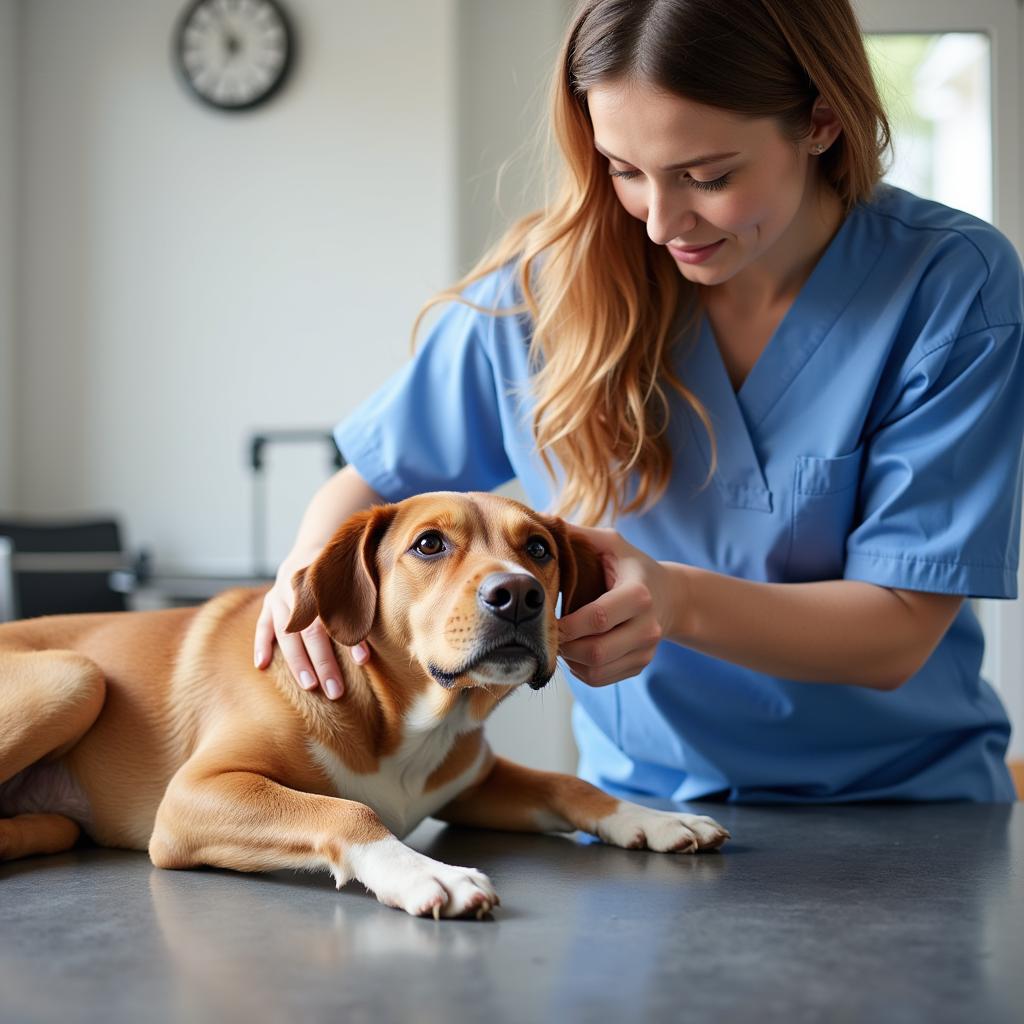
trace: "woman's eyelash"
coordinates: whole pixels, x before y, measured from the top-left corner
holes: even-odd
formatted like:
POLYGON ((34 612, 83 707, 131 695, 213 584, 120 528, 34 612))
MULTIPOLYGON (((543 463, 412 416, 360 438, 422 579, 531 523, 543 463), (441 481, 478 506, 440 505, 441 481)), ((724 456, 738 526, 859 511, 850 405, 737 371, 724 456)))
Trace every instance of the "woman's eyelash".
MULTIPOLYGON (((702 181, 688 176, 689 183, 696 189, 709 191, 717 191, 726 187, 729 183, 731 176, 729 172, 718 178, 708 181, 702 181)), ((636 177, 640 172, 636 171, 614 171, 608 171, 612 177, 616 177, 626 180, 630 180, 636 177)))
POLYGON ((728 172, 719 178, 708 181, 699 181, 696 179, 689 179, 692 185, 696 188, 709 191, 717 191, 723 189, 730 183, 731 176, 728 172))

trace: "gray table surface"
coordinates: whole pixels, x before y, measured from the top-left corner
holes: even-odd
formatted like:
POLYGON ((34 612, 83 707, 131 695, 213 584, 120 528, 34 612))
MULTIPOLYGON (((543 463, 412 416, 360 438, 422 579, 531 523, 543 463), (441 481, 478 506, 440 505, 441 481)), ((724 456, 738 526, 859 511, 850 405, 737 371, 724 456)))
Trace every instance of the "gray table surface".
POLYGON ((144 854, 88 849, 0 866, 0 1022, 30 1021, 328 1021, 377 1022, 548 1021, 1024 1021, 1024 812, 1019 805, 897 805, 779 808, 689 805, 725 823, 735 837, 722 852, 686 857, 620 850, 577 837, 517 835, 424 824, 407 840, 416 848, 448 863, 477 867, 491 875, 504 902, 491 920, 434 922, 384 907, 355 883, 337 893, 329 876, 283 872, 260 876, 213 870, 173 872, 154 869, 144 854))

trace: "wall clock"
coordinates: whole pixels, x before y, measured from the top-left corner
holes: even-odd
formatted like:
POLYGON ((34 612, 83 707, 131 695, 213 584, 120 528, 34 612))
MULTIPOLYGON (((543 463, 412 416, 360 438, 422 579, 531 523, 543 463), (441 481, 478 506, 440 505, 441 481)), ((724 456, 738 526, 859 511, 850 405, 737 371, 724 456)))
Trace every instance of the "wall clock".
POLYGON ((174 61, 188 88, 201 100, 221 110, 236 111, 250 109, 268 100, 281 87, 287 76, 293 56, 293 34, 284 10, 276 0, 196 0, 183 12, 174 36, 174 61))

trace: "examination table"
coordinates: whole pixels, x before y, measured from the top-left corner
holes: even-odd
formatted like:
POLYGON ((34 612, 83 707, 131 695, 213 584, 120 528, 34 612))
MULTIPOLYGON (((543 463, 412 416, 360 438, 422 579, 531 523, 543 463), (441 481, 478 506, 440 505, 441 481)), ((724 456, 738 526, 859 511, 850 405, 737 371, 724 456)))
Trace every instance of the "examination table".
POLYGON ((407 842, 441 861, 480 868, 493 878, 503 902, 490 921, 415 919, 381 905, 355 883, 336 893, 329 875, 282 872, 257 877, 210 869, 176 872, 154 869, 144 854, 84 848, 56 856, 0 865, 0 1021, 78 1022, 325 1021, 433 1024, 514 1021, 882 1021, 979 1022, 1024 1020, 1024 812, 1019 805, 869 805, 781 808, 699 803, 688 809, 713 815, 734 837, 721 853, 675 856, 605 847, 582 836, 531 836, 422 824, 407 842))

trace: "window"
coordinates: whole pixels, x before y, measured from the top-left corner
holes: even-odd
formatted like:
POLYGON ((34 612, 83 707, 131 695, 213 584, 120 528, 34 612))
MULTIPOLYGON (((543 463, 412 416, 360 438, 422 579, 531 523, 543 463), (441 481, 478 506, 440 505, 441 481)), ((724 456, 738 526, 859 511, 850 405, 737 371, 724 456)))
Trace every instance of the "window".
POLYGON ((980 33, 867 35, 867 52, 893 131, 894 160, 886 178, 890 183, 993 222, 990 46, 988 38, 980 33))

